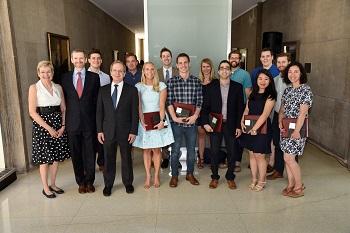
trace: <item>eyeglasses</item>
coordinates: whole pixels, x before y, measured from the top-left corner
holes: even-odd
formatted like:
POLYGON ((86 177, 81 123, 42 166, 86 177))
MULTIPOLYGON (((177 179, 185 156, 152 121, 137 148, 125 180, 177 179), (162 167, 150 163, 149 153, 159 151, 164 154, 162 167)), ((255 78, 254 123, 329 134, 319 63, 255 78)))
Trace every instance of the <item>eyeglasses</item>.
POLYGON ((220 69, 218 70, 224 71, 224 70, 228 71, 232 70, 228 67, 220 67, 220 69))

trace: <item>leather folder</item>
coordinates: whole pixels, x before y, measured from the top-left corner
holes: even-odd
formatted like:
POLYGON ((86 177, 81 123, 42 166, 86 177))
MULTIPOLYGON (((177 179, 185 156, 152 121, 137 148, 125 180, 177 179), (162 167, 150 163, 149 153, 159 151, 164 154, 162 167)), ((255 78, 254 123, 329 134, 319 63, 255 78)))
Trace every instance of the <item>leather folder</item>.
MULTIPOLYGON (((281 137, 285 138, 289 138, 293 132, 296 127, 297 118, 283 118, 282 121, 283 126, 284 130, 285 131, 281 132, 281 137)), ((303 138, 308 137, 308 118, 305 118, 304 123, 300 131, 300 136, 303 138)))
MULTIPOLYGON (((148 126, 144 127, 146 128, 146 131, 152 130, 156 130, 157 129, 153 127, 160 123, 160 113, 158 110, 157 112, 153 112, 143 113, 144 119, 144 123, 148 126)), ((163 127, 166 128, 166 126, 163 127)))
POLYGON ((188 117, 192 116, 195 112, 196 107, 194 106, 196 105, 180 103, 178 102, 174 102, 173 104, 175 112, 177 117, 188 117))
MULTIPOLYGON (((260 116, 261 115, 245 115, 244 118, 244 124, 246 127, 245 131, 247 132, 251 130, 260 116)), ((257 134, 267 134, 267 122, 265 121, 260 127, 257 131, 257 134)))
POLYGON ((215 133, 216 132, 220 132, 222 131, 223 115, 219 113, 215 113, 211 112, 210 114, 209 112, 209 124, 215 133))

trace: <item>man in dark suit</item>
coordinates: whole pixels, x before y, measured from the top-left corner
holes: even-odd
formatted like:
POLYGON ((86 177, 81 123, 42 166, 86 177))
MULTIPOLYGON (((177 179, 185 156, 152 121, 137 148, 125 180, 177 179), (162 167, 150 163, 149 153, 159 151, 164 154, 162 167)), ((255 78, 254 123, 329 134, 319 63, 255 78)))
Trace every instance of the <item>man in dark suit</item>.
POLYGON ((95 178, 95 156, 96 118, 96 103, 100 84, 98 75, 85 69, 86 57, 84 51, 76 49, 71 52, 71 61, 74 66, 74 70, 63 75, 62 80, 62 84, 67 108, 66 113, 66 128, 68 135, 69 144, 72 155, 72 160, 76 181, 79 186, 78 193, 91 193, 95 191, 95 187, 93 185, 95 178))
POLYGON ((220 62, 218 73, 219 75, 219 80, 214 80, 209 84, 207 86, 204 98, 201 114, 205 130, 210 133, 211 159, 212 180, 208 187, 213 189, 217 187, 220 176, 218 174, 219 152, 222 140, 224 137, 227 151, 227 160, 228 166, 225 178, 227 179, 228 187, 231 189, 236 189, 234 169, 237 158, 237 154, 234 149, 235 148, 236 138, 240 136, 241 132, 241 128, 240 123, 244 108, 243 101, 243 89, 241 84, 230 80, 231 70, 231 65, 226 59, 220 62), (209 117, 210 113, 222 114, 223 121, 222 123, 221 132, 213 132, 213 128, 210 126, 209 117))
POLYGON ((116 159, 117 145, 120 149, 121 159, 122 181, 126 189, 126 193, 134 193, 134 187, 132 186, 133 178, 133 172, 131 152, 131 145, 134 141, 136 137, 138 129, 138 123, 139 119, 138 114, 138 93, 136 88, 129 84, 123 81, 125 76, 126 68, 124 64, 120 61, 115 61, 111 64, 110 71, 112 78, 112 83, 103 87, 102 86, 98 96, 96 117, 98 137, 99 142, 103 144, 105 153, 104 178, 105 186, 103 190, 104 196, 110 196, 114 182, 116 173, 116 159))

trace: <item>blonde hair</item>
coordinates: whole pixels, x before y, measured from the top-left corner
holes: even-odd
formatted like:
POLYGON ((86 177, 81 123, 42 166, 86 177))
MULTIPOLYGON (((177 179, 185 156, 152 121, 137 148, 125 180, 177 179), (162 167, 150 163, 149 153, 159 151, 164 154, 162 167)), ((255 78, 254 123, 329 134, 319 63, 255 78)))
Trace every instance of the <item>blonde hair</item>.
POLYGON ((51 70, 53 76, 54 72, 54 68, 53 65, 51 61, 43 60, 39 62, 37 66, 37 74, 39 74, 40 68, 45 67, 49 67, 51 70))
POLYGON ((205 63, 210 65, 211 69, 210 75, 209 78, 210 82, 214 79, 215 79, 214 71, 213 62, 208 58, 203 58, 200 64, 199 78, 202 83, 204 82, 204 76, 202 72, 202 64, 205 63))
POLYGON ((126 68, 125 64, 121 61, 120 60, 116 60, 112 62, 110 66, 110 73, 112 70, 113 65, 117 64, 121 64, 123 67, 124 74, 126 72, 126 68))
POLYGON ((146 79, 144 71, 146 65, 152 65, 154 67, 154 71, 153 86, 153 90, 157 92, 161 91, 159 89, 159 77, 154 64, 151 62, 145 62, 142 69, 141 83, 146 84, 146 79))

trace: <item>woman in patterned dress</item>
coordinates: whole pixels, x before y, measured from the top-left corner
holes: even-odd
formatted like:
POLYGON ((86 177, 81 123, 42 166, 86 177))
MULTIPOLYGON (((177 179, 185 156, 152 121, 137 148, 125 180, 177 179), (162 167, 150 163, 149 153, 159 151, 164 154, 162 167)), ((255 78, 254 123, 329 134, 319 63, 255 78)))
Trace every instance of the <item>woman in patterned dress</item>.
POLYGON ((292 85, 286 88, 282 97, 282 102, 279 114, 279 127, 281 131, 288 130, 283 128, 282 121, 283 118, 297 118, 297 122, 294 130, 290 137, 291 138, 282 138, 280 143, 281 149, 284 153, 284 157, 288 178, 288 185, 282 192, 283 195, 296 198, 304 195, 304 186, 301 179, 301 173, 299 164, 295 160, 296 156, 302 156, 306 140, 306 137, 301 137, 300 132, 306 118, 307 118, 309 109, 312 105, 312 101, 313 95, 309 86, 306 84, 307 80, 306 72, 303 66, 298 62, 293 62, 286 67, 284 78, 285 83, 292 85))
POLYGON ((32 161, 34 165, 39 165, 40 176, 43 186, 42 194, 48 198, 55 198, 56 194, 61 194, 65 192, 62 189, 56 186, 56 178, 58 167, 58 162, 63 161, 70 157, 67 140, 67 136, 65 133, 65 105, 64 98, 61 86, 52 82, 54 69, 52 63, 49 61, 40 61, 37 66, 37 72, 39 79, 37 83, 30 86, 29 90, 28 99, 29 113, 33 121, 32 155, 32 161), (50 187, 48 184, 48 177, 50 173, 50 187))
POLYGON ((154 169, 154 179, 153 184, 155 188, 159 188, 160 184, 159 176, 161 159, 161 148, 171 144, 174 140, 171 127, 164 127, 169 122, 165 110, 165 103, 167 95, 166 85, 162 82, 159 82, 159 78, 156 70, 154 64, 150 62, 146 62, 143 67, 142 72, 141 81, 134 86, 138 89, 139 97, 139 117, 140 121, 138 129, 138 134, 133 145, 134 146, 143 149, 143 156, 146 175, 144 186, 145 189, 149 189, 151 185, 151 164, 153 159, 154 169), (160 122, 156 125, 155 125, 153 130, 146 130, 146 126, 144 119, 144 113, 149 113, 152 112, 159 112, 160 122))

